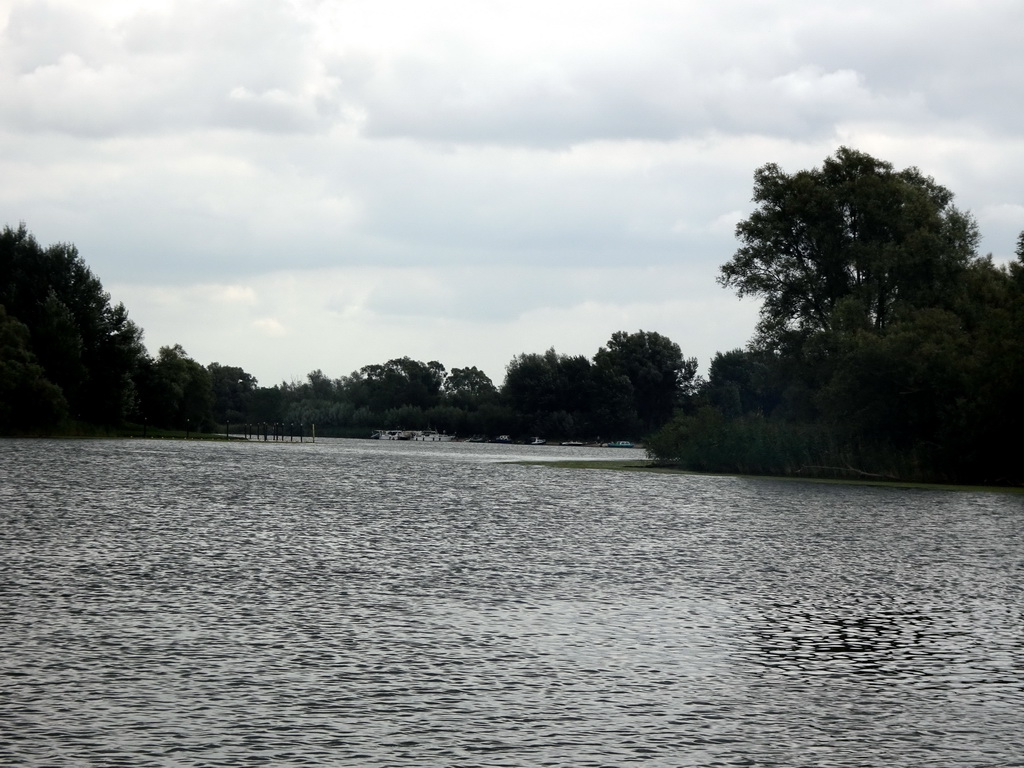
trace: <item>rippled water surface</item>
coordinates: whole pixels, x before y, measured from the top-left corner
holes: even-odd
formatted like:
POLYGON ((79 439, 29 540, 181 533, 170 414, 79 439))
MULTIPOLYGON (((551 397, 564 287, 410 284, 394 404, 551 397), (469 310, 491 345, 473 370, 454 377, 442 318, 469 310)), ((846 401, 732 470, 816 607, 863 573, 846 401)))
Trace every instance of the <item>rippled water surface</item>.
POLYGON ((893 489, 730 478, 563 469, 502 463, 519 457, 610 456, 607 450, 321 440, 314 444, 0 440, 0 765, 21 766, 1024 766, 1024 496, 893 489))

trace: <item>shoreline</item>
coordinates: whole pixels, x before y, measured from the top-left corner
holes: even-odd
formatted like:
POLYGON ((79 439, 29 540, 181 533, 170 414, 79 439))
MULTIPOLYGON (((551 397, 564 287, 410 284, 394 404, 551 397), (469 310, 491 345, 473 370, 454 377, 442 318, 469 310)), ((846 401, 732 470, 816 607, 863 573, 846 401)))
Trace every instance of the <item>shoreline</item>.
POLYGON ((741 479, 773 480, 773 481, 883 487, 907 489, 967 492, 990 492, 1016 494, 1024 494, 1024 487, 985 485, 964 485, 888 480, 799 477, 779 475, 751 475, 735 473, 717 473, 696 471, 657 465, 649 460, 623 460, 619 459, 599 460, 523 460, 509 463, 533 466, 543 466, 567 469, 602 469, 612 471, 628 471, 661 474, 694 475, 714 477, 731 477, 741 479))

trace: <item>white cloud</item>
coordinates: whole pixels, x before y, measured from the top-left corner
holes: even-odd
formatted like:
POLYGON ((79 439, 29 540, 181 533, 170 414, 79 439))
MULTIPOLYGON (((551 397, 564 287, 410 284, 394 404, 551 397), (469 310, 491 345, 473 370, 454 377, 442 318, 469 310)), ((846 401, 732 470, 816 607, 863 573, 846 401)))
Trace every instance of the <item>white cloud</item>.
POLYGON ((287 327, 275 318, 260 318, 252 321, 251 326, 260 333, 267 337, 276 339, 286 337, 288 334, 287 327))
POLYGON ((1024 56, 1018 40, 1024 5, 1002 0, 980 6, 961 2, 828 4, 805 1, 701 4, 656 0, 614 2, 323 0, 0 0, 0 210, 12 226, 23 219, 41 242, 71 241, 157 346, 179 342, 199 359, 241 365, 269 383, 320 368, 334 375, 401 355, 484 368, 497 379, 514 353, 547 349, 590 355, 616 330, 657 329, 705 362, 715 350, 740 346, 752 332, 757 309, 715 285, 716 270, 735 250, 734 227, 749 211, 753 170, 769 161, 791 171, 819 164, 843 143, 903 166, 916 165, 956 192, 959 205, 977 213, 987 250, 1010 259, 1020 229, 1024 56))
POLYGON ((745 345, 756 318, 756 302, 740 302, 723 289, 705 291, 712 274, 695 280, 688 266, 631 269, 625 266, 612 269, 481 268, 440 270, 355 268, 269 274, 245 284, 156 288, 146 285, 117 284, 110 287, 115 300, 124 301, 134 320, 146 330, 146 344, 154 354, 159 347, 179 343, 199 362, 240 365, 266 383, 299 378, 317 368, 336 378, 366 365, 408 355, 420 360, 439 360, 449 368, 476 365, 499 384, 513 355, 555 347, 561 353, 591 356, 618 330, 657 330, 673 339, 705 368, 715 352, 745 345))

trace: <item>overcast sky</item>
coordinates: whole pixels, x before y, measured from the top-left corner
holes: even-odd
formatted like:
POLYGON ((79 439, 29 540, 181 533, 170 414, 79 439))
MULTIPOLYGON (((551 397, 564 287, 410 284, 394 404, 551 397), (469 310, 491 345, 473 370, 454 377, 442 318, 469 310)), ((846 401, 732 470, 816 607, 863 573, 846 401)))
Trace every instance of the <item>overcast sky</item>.
POLYGON ((1024 222, 1024 4, 1018 0, 788 1, 580 0, 0 0, 0 225, 24 223, 43 245, 72 241, 111 294, 143 329, 149 352, 179 342, 198 362, 240 365, 268 386, 320 369, 331 378, 399 356, 481 368, 499 385, 514 354, 547 350, 591 356, 617 331, 657 330, 706 367, 714 353, 744 346, 752 334, 758 305, 716 285, 717 269, 735 252, 734 226, 751 210, 752 172, 769 161, 791 172, 819 164, 844 144, 904 167, 914 165, 950 189, 981 224, 983 252, 1008 261, 1024 222))

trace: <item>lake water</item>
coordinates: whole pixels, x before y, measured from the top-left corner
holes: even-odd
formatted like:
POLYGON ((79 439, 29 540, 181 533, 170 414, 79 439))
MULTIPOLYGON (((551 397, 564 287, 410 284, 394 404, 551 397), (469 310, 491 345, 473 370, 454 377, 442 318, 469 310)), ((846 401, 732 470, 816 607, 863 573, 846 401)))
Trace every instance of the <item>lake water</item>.
POLYGON ((0 452, 0 766, 82 766, 1022 766, 1024 758, 1024 496, 527 466, 503 463, 518 458, 633 456, 604 449, 330 440, 300 443, 5 440, 0 452))

